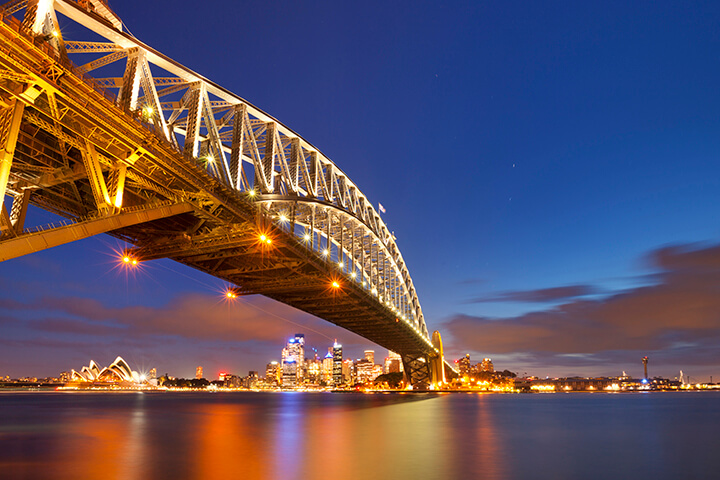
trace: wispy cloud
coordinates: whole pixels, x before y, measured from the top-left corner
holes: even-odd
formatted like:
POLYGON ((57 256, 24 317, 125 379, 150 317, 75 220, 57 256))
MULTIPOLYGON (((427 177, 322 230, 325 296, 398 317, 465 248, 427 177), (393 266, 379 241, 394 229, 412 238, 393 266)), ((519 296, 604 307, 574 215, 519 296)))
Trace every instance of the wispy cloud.
POLYGON ((564 286, 530 290, 512 291, 508 291, 475 298, 467 303, 513 302, 536 303, 547 303, 560 301, 602 293, 601 290, 596 287, 589 285, 570 285, 564 286))

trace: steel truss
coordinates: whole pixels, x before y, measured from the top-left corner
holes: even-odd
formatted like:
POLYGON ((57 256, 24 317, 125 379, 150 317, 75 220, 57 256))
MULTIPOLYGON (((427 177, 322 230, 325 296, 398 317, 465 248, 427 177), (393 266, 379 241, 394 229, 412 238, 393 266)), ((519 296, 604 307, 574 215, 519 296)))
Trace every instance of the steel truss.
MULTIPOLYGON (((404 354, 411 371, 422 372, 440 353, 430 340, 416 291, 395 239, 365 195, 334 163, 303 138, 255 106, 156 51, 122 30, 122 23, 102 0, 32 0, 7 2, 0 7, 0 145, 0 198, 11 195, 13 204, 0 217, 0 248, 5 252, 26 235, 23 216, 29 202, 76 221, 92 214, 96 226, 138 246, 132 253, 141 259, 170 257, 234 283, 240 293, 262 293, 328 319, 404 354), (112 226, 109 218, 119 218, 130 208, 145 208, 160 201, 186 206, 167 215, 112 226), (103 38, 104 42, 65 39, 57 26, 58 13, 103 38), (271 247, 256 243, 258 235, 272 236, 277 242, 271 247), (327 295, 328 277, 342 285, 341 291, 327 295), (363 322, 354 323, 341 313, 344 307, 363 322)), ((68 238, 81 230, 81 220, 59 237, 68 238)))

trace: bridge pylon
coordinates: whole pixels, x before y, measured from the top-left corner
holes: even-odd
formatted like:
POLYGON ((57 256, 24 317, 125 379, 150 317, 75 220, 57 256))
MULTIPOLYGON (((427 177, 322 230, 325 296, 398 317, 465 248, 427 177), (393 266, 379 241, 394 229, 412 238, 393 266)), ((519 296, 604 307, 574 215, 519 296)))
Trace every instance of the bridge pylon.
POLYGON ((444 357, 442 341, 439 331, 434 331, 432 337, 432 345, 434 348, 434 352, 427 354, 402 354, 403 363, 406 383, 411 384, 415 390, 438 390, 447 382, 447 378, 454 373, 449 366, 446 370, 446 365, 444 357))

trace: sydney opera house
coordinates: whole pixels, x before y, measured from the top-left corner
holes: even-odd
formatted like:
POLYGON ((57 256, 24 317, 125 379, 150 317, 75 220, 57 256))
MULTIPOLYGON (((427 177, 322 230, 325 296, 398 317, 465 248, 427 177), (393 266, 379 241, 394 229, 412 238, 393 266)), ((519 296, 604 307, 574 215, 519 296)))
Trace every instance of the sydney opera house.
POLYGON ((88 366, 84 366, 79 372, 72 370, 71 375, 71 383, 110 385, 120 385, 124 386, 137 385, 145 382, 145 379, 135 371, 133 371, 122 357, 118 356, 112 364, 102 369, 92 360, 90 362, 88 366))

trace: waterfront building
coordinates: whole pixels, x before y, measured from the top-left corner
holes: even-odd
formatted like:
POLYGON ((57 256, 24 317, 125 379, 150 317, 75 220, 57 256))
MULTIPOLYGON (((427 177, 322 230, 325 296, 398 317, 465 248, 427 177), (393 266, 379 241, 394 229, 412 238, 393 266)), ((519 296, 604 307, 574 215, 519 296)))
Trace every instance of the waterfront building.
POLYGON ((321 376, 322 362, 316 358, 306 360, 305 365, 305 377, 306 381, 312 384, 317 384, 321 381, 321 376))
POLYGON ((374 365, 370 361, 365 358, 355 361, 355 383, 364 383, 372 381, 373 369, 374 365))
POLYGON ((202 366, 198 366, 196 369, 195 377, 196 379, 200 379, 204 378, 203 375, 203 368, 202 366))
POLYGON ((277 361, 273 361, 268 363, 266 367, 266 372, 265 376, 266 382, 270 385, 279 385, 282 379, 282 368, 277 361))
POLYGON ((298 383, 298 377, 297 373, 298 367, 297 362, 292 358, 288 358, 283 362, 282 370, 283 374, 282 377, 282 384, 283 388, 295 388, 298 383))
POLYGON ((157 369, 155 368, 151 368, 148 375, 148 379, 152 380, 157 379, 157 369))
POLYGON ((351 384, 355 384, 355 373, 354 364, 352 359, 347 359, 342 362, 342 380, 344 383, 351 384))
POLYGON ((237 375, 229 374, 225 373, 222 380, 223 382, 223 386, 227 388, 239 388, 242 384, 242 378, 237 375))
POLYGON ((285 347, 282 352, 283 375, 284 377, 284 365, 287 359, 292 359, 295 364, 294 368, 297 376, 295 383, 301 383, 303 378, 303 372, 305 365, 305 354, 304 350, 305 346, 305 341, 304 334, 297 333, 294 337, 289 339, 285 347))
POLYGON ((118 356, 113 363, 102 370, 92 359, 88 366, 84 366, 79 373, 73 369, 70 374, 71 382, 92 383, 108 383, 113 384, 130 383, 137 384, 141 383, 140 376, 137 372, 132 370, 122 357, 118 356))
POLYGON ((384 373, 392 373, 403 372, 403 367, 402 360, 400 355, 392 351, 388 351, 388 355, 385 359, 384 366, 384 373))
POLYGON ((322 366, 321 375, 322 379, 327 385, 331 385, 333 382, 333 358, 332 347, 330 347, 322 362, 322 366))
POLYGON ((478 369, 482 372, 486 372, 493 373, 494 371, 494 366, 492 360, 489 358, 484 358, 480 365, 480 369, 478 369))
POLYGON ((333 383, 336 387, 343 384, 344 368, 342 352, 342 347, 343 346, 334 341, 333 350, 333 383))
POLYGON ((365 350, 364 353, 364 358, 368 361, 373 364, 375 364, 374 354, 374 350, 365 350))
POLYGON ((256 387, 259 379, 258 372, 256 371, 249 371, 249 372, 248 376, 243 379, 242 383, 243 387, 248 388, 246 389, 251 389, 256 387))
POLYGON ((458 371, 461 377, 469 377, 471 373, 471 366, 470 355, 466 354, 465 356, 460 359, 456 361, 458 367, 458 371))

